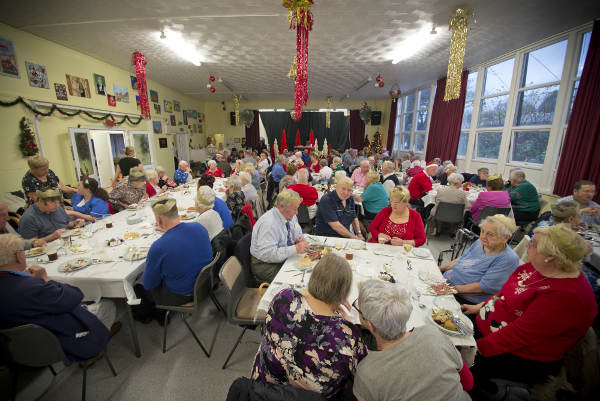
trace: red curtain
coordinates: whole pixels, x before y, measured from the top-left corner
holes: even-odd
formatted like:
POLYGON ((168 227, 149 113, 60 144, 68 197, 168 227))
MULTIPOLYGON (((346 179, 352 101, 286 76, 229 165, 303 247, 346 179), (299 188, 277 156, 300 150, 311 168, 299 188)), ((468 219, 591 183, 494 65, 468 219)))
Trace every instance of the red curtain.
POLYGON ((389 122, 386 147, 390 155, 392 155, 395 132, 397 113, 398 102, 396 98, 396 100, 392 100, 390 111, 389 122))
POLYGON ((464 109, 466 92, 466 87, 468 76, 468 70, 462 72, 460 98, 446 102, 443 100, 446 86, 446 78, 438 79, 436 93, 432 111, 431 120, 428 137, 426 153, 426 160, 431 160, 436 157, 455 162, 458 146, 464 109))
POLYGON ((594 24, 591 39, 577 93, 568 123, 556 176, 554 188, 554 194, 563 196, 572 194, 573 184, 577 181, 584 179, 594 182, 597 189, 594 201, 600 201, 600 158, 598 154, 600 147, 600 96, 600 20, 596 20, 594 24))
POLYGON ((360 117, 360 110, 350 110, 349 127, 350 143, 350 147, 354 149, 363 149, 364 143, 365 129, 365 125, 364 121, 360 117))
POLYGON ((252 124, 250 127, 246 127, 245 130, 246 146, 256 149, 260 141, 259 122, 259 111, 254 109, 254 119, 252 124))

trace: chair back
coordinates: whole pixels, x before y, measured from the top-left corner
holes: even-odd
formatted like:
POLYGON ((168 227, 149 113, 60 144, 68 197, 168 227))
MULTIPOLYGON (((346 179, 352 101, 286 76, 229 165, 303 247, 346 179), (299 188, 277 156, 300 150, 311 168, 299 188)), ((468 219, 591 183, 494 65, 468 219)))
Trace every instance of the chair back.
POLYGON ((464 203, 456 203, 440 202, 437 208, 435 216, 435 220, 439 222, 450 223, 461 223, 464 218, 464 203))
POLYGON ((470 247, 479 237, 476 233, 464 228, 461 228, 456 231, 455 243, 451 246, 453 251, 451 260, 455 259, 462 255, 466 249, 470 247))
POLYGON ((228 294, 229 300, 227 308, 227 316, 230 321, 235 318, 237 306, 246 288, 242 272, 242 266, 239 260, 235 256, 231 256, 223 265, 219 273, 219 277, 223 284, 228 294))
POLYGON ((45 328, 34 324, 27 324, 8 329, 0 330, 0 339, 3 346, 12 361, 20 365, 31 367, 44 367, 59 362, 70 364, 58 340, 54 334, 45 328))
POLYGON ((214 267, 220 257, 220 252, 217 251, 213 259, 210 263, 203 267, 197 276, 195 282, 194 286, 194 290, 193 307, 196 308, 200 302, 204 300, 209 295, 211 288, 212 284, 211 279, 211 275, 214 267))
POLYGON ((512 209, 509 207, 504 208, 489 206, 485 206, 480 213, 477 223, 478 223, 482 222, 485 218, 498 214, 502 214, 506 216, 508 216, 510 213, 512 209))
POLYGON ((241 212, 241 214, 243 214, 247 216, 249 220, 252 229, 254 227, 255 221, 254 215, 252 209, 250 202, 248 202, 242 207, 241 212))
POLYGON ((299 205, 298 210, 297 216, 298 222, 301 226, 303 225, 307 225, 311 223, 309 216, 308 207, 305 205, 299 205))
POLYGON ((530 241, 530 237, 528 235, 524 235, 522 239, 513 250, 517 255, 518 256, 520 261, 524 261, 524 257, 525 259, 527 254, 526 255, 527 245, 530 241))
POLYGON ((252 232, 249 232, 240 239, 235 247, 234 254, 242 267, 242 271, 244 279, 246 286, 250 288, 254 288, 258 286, 258 285, 251 271, 251 258, 250 249, 252 236, 252 232))

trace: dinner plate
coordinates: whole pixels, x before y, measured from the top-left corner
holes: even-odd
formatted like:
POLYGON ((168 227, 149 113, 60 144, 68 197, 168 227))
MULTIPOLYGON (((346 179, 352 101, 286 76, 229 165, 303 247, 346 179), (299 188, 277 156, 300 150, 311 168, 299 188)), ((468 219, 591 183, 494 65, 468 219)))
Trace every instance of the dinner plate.
POLYGON ((58 270, 60 272, 66 273, 80 270, 90 265, 91 263, 90 259, 84 258, 77 258, 79 259, 74 259, 59 265, 58 270))
POLYGON ((136 203, 134 203, 127 206, 128 211, 129 210, 136 210, 138 208, 138 204, 136 203))
POLYGON ((129 240, 136 239, 140 237, 140 234, 137 232, 126 232, 123 236, 123 237, 125 240, 129 240))
POLYGON ((43 247, 35 247, 37 248, 32 248, 26 251, 25 252, 25 256, 29 258, 32 257, 34 257, 42 255, 46 253, 46 249, 43 247))
POLYGON ((132 248, 128 248, 123 257, 126 260, 131 261, 135 261, 145 259, 147 255, 149 248, 147 247, 130 247, 132 248))
POLYGON ((89 252, 91 249, 90 247, 84 246, 72 246, 70 247, 69 248, 70 252, 74 254, 81 254, 89 252))
POLYGON ((430 250, 419 248, 413 248, 411 251, 412 256, 414 256, 420 258, 429 258, 431 255, 429 251, 430 250))
MULTIPOLYGON (((428 313, 428 320, 433 324, 441 331, 447 335, 461 337, 465 335, 458 331, 450 330, 445 328, 441 325, 436 322, 433 318, 432 313, 428 313)), ((462 314, 458 314, 449 311, 455 318, 459 320, 473 331, 473 324, 471 320, 462 316, 462 314)), ((438 312, 435 308, 432 312, 438 312)))
POLYGON ((180 219, 185 220, 191 220, 197 217, 198 215, 198 213, 194 212, 187 212, 179 215, 180 219))

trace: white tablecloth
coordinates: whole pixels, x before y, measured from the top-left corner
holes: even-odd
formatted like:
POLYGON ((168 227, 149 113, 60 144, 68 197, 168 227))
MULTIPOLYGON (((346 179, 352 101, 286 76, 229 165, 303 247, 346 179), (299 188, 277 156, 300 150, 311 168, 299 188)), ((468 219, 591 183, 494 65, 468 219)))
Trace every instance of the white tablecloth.
MULTIPOLYGON (((347 248, 333 252, 343 256, 348 252, 353 252, 353 259, 350 263, 352 267, 354 280, 348 300, 351 304, 358 296, 358 284, 363 281, 377 277, 379 273, 387 269, 399 285, 409 291, 413 304, 413 311, 407 325, 409 329, 427 324, 435 324, 430 318, 432 306, 436 305, 451 310, 457 314, 460 310, 460 306, 453 296, 438 296, 422 295, 428 287, 419 277, 425 274, 438 279, 443 279, 438 267, 433 258, 427 259, 421 259, 413 257, 408 258, 402 247, 368 243, 367 250, 355 250, 353 245, 359 245, 360 241, 329 237, 310 236, 306 237, 309 242, 313 239, 330 246, 340 245, 347 248), (407 259, 411 262, 412 270, 407 269, 407 259), (418 305, 419 301, 427 307, 421 310, 418 305)), ((303 276, 297 268, 298 262, 302 255, 294 255, 286 261, 263 296, 257 308, 267 311, 274 296, 280 290, 291 285, 297 288, 305 288, 308 284, 310 272, 306 273, 302 282, 303 276)), ((461 347, 461 352, 465 360, 469 365, 473 364, 476 348, 476 344, 473 336, 450 336, 451 340, 457 347, 461 347)), ((359 323, 358 312, 353 307, 349 314, 354 323, 359 323)))

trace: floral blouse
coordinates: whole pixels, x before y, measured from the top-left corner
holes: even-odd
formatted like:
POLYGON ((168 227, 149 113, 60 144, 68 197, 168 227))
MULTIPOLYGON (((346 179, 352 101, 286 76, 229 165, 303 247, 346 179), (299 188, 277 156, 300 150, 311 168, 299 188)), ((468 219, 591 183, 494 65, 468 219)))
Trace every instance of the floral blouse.
POLYGON ((367 354, 367 349, 361 339, 359 330, 356 326, 340 317, 318 315, 313 312, 303 295, 291 288, 286 288, 275 295, 266 318, 266 329, 254 361, 252 379, 264 382, 287 384, 297 387, 321 393, 324 397, 332 397, 344 387, 346 381, 355 373, 357 365, 367 354))
POLYGON ((122 202, 128 205, 139 202, 145 194, 145 187, 137 189, 132 187, 129 183, 129 175, 121 180, 109 194, 109 199, 116 213, 124 209, 119 202, 122 202))
POLYGON ((34 176, 28 171, 24 176, 22 180, 22 187, 26 197, 28 197, 28 193, 34 192, 47 188, 59 188, 59 179, 52 170, 48 170, 46 177, 46 182, 44 182, 34 176))
POLYGON ((246 202, 244 193, 240 191, 238 192, 234 192, 227 196, 226 203, 231 213, 233 220, 236 221, 240 214, 242 209, 246 202))

